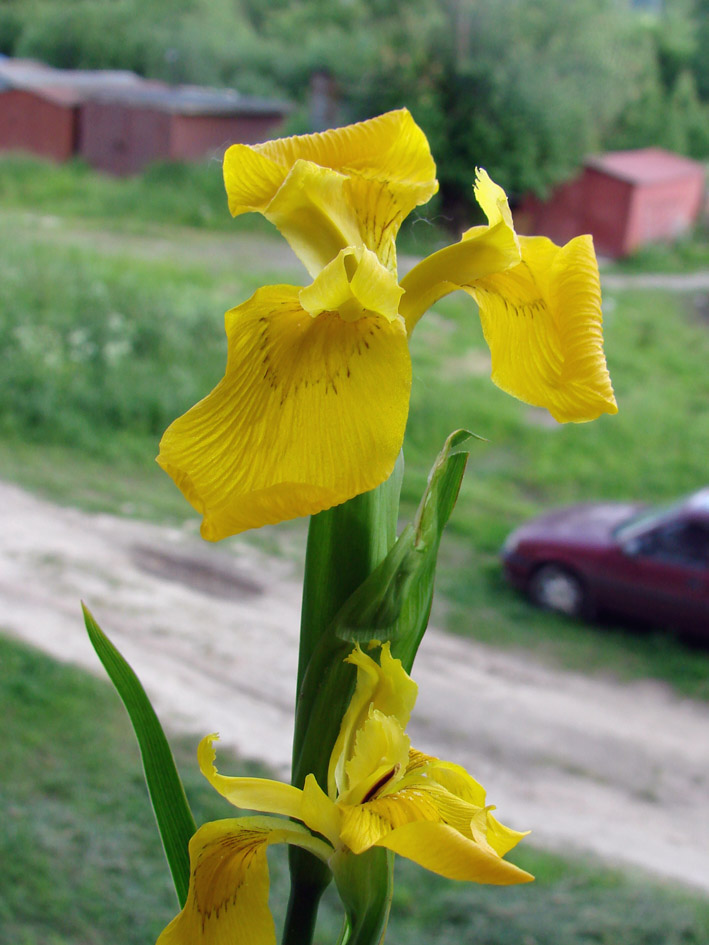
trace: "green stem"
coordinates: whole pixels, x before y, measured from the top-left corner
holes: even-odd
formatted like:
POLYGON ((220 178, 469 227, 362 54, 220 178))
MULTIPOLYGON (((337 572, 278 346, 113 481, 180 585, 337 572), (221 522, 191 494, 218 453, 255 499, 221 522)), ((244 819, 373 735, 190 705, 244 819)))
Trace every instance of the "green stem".
POLYGON ((299 692, 309 663, 315 649, 338 611, 350 596, 384 558, 395 541, 403 465, 401 457, 391 477, 379 487, 311 518, 307 543, 302 606, 299 661, 297 683, 299 692))
POLYGON ((292 881, 291 890, 284 927, 282 945, 308 945, 313 939, 320 901, 331 875, 326 866, 326 880, 319 882, 311 862, 325 866, 307 851, 291 845, 289 849, 291 872, 295 872, 295 877, 292 881), (315 875, 316 882, 302 881, 301 876, 315 875))
MULTIPOLYGON (((311 518, 307 544, 302 607, 292 774, 292 784, 301 788, 307 775, 313 773, 321 787, 326 788, 329 758, 354 685, 353 669, 342 661, 352 647, 328 637, 327 631, 342 605, 384 558, 395 540, 403 465, 401 457, 390 479, 374 490, 311 518)), ((312 940, 319 898, 332 877, 328 867, 306 851, 290 847, 291 892, 283 935, 283 945, 308 945, 312 940)))

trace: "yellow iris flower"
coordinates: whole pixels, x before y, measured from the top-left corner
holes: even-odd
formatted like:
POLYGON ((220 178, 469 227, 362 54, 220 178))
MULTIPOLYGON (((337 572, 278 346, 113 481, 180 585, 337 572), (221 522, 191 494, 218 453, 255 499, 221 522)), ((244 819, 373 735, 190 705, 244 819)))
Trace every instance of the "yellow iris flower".
POLYGON ((269 285, 226 314, 228 357, 225 375, 213 392, 170 426, 162 439, 158 461, 203 517, 202 537, 214 541, 246 529, 321 511, 377 486, 390 475, 401 447, 408 413, 411 378, 408 338, 422 314, 445 294, 461 288, 476 300, 492 358, 492 381, 519 399, 544 407, 559 421, 585 421, 617 410, 603 351, 599 279, 591 237, 578 237, 562 248, 542 237, 517 237, 504 192, 479 170, 474 192, 489 222, 466 231, 460 241, 426 258, 398 282, 394 239, 405 216, 437 191, 434 165, 426 138, 405 109, 354 125, 318 134, 291 137, 253 146, 235 144, 225 154, 224 177, 231 213, 260 212, 277 226, 313 277, 311 286, 269 285))
POLYGON ((418 689, 385 643, 378 662, 357 647, 347 659, 357 668, 356 686, 331 756, 326 793, 310 774, 302 789, 267 779, 228 777, 219 774, 214 764, 213 734, 202 741, 198 753, 201 771, 217 791, 237 807, 265 811, 278 817, 249 817, 204 824, 190 841, 191 876, 186 906, 161 934, 157 945, 273 945, 276 931, 268 908, 269 881, 266 848, 273 843, 290 843, 303 847, 330 864, 336 875, 342 858, 360 854, 374 846, 387 848, 447 878, 507 886, 532 880, 533 876, 501 858, 525 835, 507 828, 495 819, 485 801, 485 790, 461 767, 413 750, 405 731, 418 689))

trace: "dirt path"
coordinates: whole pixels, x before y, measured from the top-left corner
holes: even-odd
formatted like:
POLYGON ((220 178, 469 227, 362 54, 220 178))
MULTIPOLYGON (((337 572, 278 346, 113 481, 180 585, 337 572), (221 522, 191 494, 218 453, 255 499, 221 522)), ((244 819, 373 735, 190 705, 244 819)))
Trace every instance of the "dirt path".
MULTIPOLYGON (((224 742, 244 755, 264 760, 284 774, 289 760, 300 588, 293 564, 268 557, 235 540, 214 548, 199 541, 193 529, 169 529, 55 506, 0 482, 0 595, 3 601, 0 628, 53 654, 99 673, 100 668, 83 632, 78 601, 83 598, 140 675, 162 718, 174 728, 198 736, 218 729, 224 742)), ((535 842, 564 851, 586 850, 709 890, 709 706, 677 698, 655 683, 626 684, 547 669, 522 656, 429 631, 414 670, 421 691, 411 730, 414 745, 465 765, 486 785, 503 821, 518 828, 532 828, 535 842)))

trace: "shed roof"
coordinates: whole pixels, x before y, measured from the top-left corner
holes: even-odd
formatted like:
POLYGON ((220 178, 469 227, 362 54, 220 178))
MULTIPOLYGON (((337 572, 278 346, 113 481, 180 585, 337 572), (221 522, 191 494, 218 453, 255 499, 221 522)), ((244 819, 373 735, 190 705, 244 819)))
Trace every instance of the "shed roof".
POLYGON ((127 70, 72 70, 56 69, 39 62, 27 59, 0 58, 0 82, 16 88, 44 89, 49 88, 70 88, 77 93, 89 93, 97 89, 140 85, 144 81, 136 74, 127 70))
POLYGON ((282 115, 291 111, 292 106, 284 101, 243 95, 234 89, 217 89, 193 86, 169 86, 162 83, 145 81, 138 86, 103 88, 91 96, 93 100, 103 101, 151 108, 174 113, 194 115, 282 115))
POLYGON ((585 163, 587 167, 592 168, 613 177, 632 183, 643 184, 664 182, 705 173, 700 163, 660 148, 646 148, 640 149, 612 152, 588 158, 585 163))
POLYGON ((242 95, 234 89, 216 89, 193 86, 172 86, 156 80, 147 80, 128 70, 62 70, 31 60, 0 58, 0 90, 10 88, 23 89, 61 104, 72 105, 91 100, 107 101, 140 107, 147 107, 175 113, 195 115, 285 115, 293 107, 285 101, 242 95))

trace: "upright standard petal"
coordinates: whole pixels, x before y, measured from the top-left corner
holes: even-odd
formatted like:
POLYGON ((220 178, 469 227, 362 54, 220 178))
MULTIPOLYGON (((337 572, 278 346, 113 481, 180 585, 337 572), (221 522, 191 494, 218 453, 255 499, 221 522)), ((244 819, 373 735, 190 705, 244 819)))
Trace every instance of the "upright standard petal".
POLYGON ((333 852, 329 846, 313 837, 306 828, 286 820, 275 818, 252 817, 205 823, 192 838, 189 845, 191 873, 187 900, 182 910, 160 935, 157 945, 276 945, 274 924, 268 905, 269 879, 266 849, 272 843, 290 843, 303 847, 326 861, 333 852))
POLYGON ((316 134, 289 137, 253 146, 235 144, 224 154, 224 179, 232 215, 253 211, 261 212, 278 227, 313 277, 345 246, 361 243, 376 252, 382 262, 394 272, 396 267, 394 241, 402 220, 415 206, 427 202, 437 189, 434 164, 426 138, 407 110, 402 109, 353 125, 316 134))
POLYGON ((404 321, 370 313, 350 322, 331 310, 312 317, 299 302, 300 287, 274 286, 258 290, 250 300, 226 314, 229 351, 226 375, 213 392, 170 426, 162 438, 158 461, 203 517, 202 536, 215 541, 250 528, 316 513, 376 487, 391 474, 403 440, 409 402, 411 368, 404 321))
POLYGON ((478 303, 484 334, 492 355, 492 380, 504 390, 523 401, 546 408, 558 422, 593 420, 603 413, 616 413, 617 409, 603 349, 601 298, 597 264, 591 236, 580 236, 560 248, 544 237, 521 237, 522 263, 509 270, 488 276, 463 287, 478 303))
POLYGON ((345 805, 360 804, 398 782, 404 776, 410 747, 410 740, 399 721, 393 716, 384 714, 371 707, 368 720, 358 729, 352 754, 345 764, 346 790, 339 795, 338 803, 345 805))
POLYGON ((354 753, 357 733, 369 718, 372 711, 392 716, 397 720, 403 730, 406 726, 417 697, 418 687, 405 671, 400 661, 391 656, 390 644, 386 643, 381 647, 379 664, 357 646, 346 660, 357 668, 355 691, 345 714, 332 752, 328 775, 328 793, 332 797, 349 789, 344 767, 354 753))

